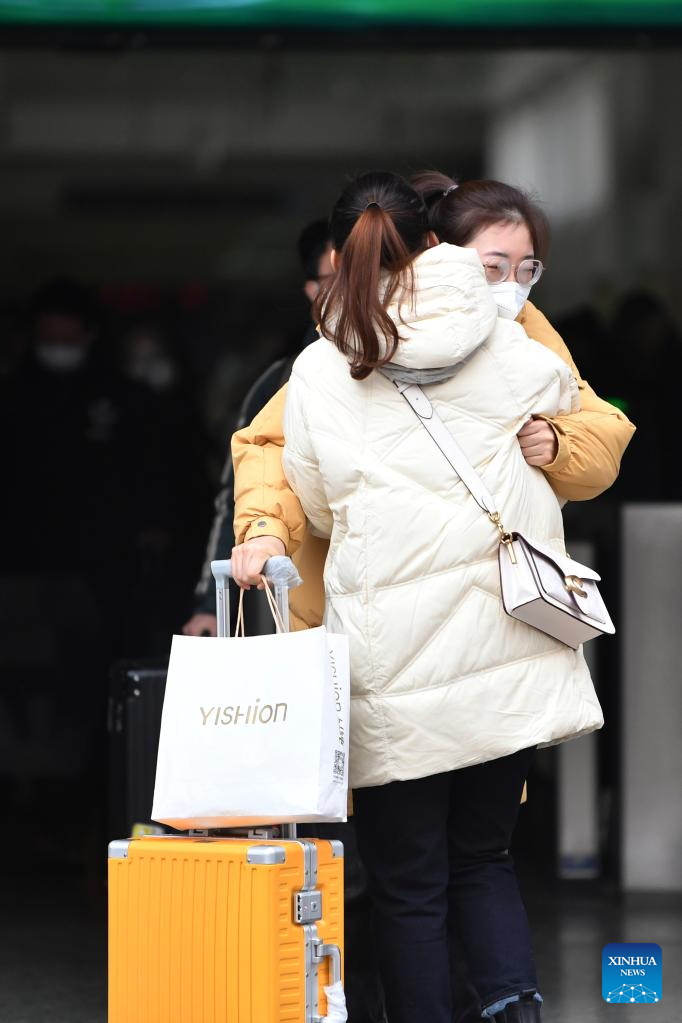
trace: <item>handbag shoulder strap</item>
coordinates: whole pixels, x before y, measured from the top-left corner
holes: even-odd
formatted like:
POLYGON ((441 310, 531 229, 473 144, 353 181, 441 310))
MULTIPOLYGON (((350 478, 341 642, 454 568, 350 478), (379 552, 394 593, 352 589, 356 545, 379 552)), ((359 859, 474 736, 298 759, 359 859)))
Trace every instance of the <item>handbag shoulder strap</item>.
POLYGON ((482 510, 492 518, 499 517, 494 497, 490 493, 458 444, 419 385, 391 381, 399 392, 408 403, 445 457, 482 510))

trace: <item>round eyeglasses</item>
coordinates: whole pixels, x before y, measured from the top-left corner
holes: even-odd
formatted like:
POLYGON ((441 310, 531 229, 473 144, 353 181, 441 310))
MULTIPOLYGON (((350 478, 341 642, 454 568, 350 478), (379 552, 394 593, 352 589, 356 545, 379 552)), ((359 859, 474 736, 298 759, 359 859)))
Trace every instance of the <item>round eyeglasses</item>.
POLYGON ((513 269, 514 277, 517 283, 523 286, 533 286, 540 278, 544 270, 543 262, 538 259, 524 259, 515 267, 508 258, 495 256, 488 258, 484 265, 486 279, 489 284, 497 284, 507 281, 513 269))

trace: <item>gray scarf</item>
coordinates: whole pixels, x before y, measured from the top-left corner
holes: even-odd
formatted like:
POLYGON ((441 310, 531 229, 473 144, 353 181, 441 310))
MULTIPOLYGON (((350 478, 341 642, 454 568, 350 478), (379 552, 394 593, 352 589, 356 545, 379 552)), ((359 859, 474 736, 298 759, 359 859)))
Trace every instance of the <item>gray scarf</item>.
POLYGON ((402 366, 394 363, 389 363, 381 368, 380 372, 392 382, 414 384, 421 386, 443 382, 455 376, 460 364, 453 365, 445 367, 420 369, 402 366))

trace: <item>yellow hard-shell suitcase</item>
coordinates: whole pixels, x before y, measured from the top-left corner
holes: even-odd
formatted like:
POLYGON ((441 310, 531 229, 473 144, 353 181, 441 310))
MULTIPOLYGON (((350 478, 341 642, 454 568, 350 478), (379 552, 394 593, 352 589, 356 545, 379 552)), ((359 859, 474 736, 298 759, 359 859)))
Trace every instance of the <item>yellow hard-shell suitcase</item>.
POLYGON ((170 836, 148 836, 111 842, 109 850, 109 1023, 319 1023, 328 1012, 323 987, 341 979, 343 931, 343 849, 340 842, 325 841, 170 836))
MULTIPOLYGON (((328 1012, 324 987, 342 981, 344 910, 343 845, 334 841, 275 837, 274 829, 259 829, 238 837, 213 837, 207 834, 148 836, 113 841, 109 848, 109 1023, 320 1023, 328 1012)), ((229 561, 216 561, 211 566, 216 579, 218 635, 229 634, 228 581, 232 570, 229 561)), ((284 582, 273 582, 281 619, 288 630, 288 587, 301 581, 292 565, 284 582)))

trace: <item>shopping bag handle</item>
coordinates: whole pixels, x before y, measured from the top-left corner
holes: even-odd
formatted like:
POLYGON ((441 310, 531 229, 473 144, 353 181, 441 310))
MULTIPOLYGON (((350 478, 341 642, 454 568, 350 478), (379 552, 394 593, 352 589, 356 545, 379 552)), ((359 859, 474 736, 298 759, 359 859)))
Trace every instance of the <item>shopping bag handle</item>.
MULTIPOLYGON (((275 624, 276 633, 281 634, 288 631, 281 613, 266 577, 261 575, 263 586, 263 591, 275 624)), ((245 638, 246 634, 245 628, 244 607, 244 589, 240 589, 239 595, 238 610, 235 628, 235 637, 245 638)))
MULTIPOLYGON (((261 576, 264 587, 264 593, 274 620, 277 633, 284 633, 288 631, 281 613, 265 574, 261 576)), ((242 634, 243 632, 243 591, 240 592, 240 602, 242 613, 242 634)))

